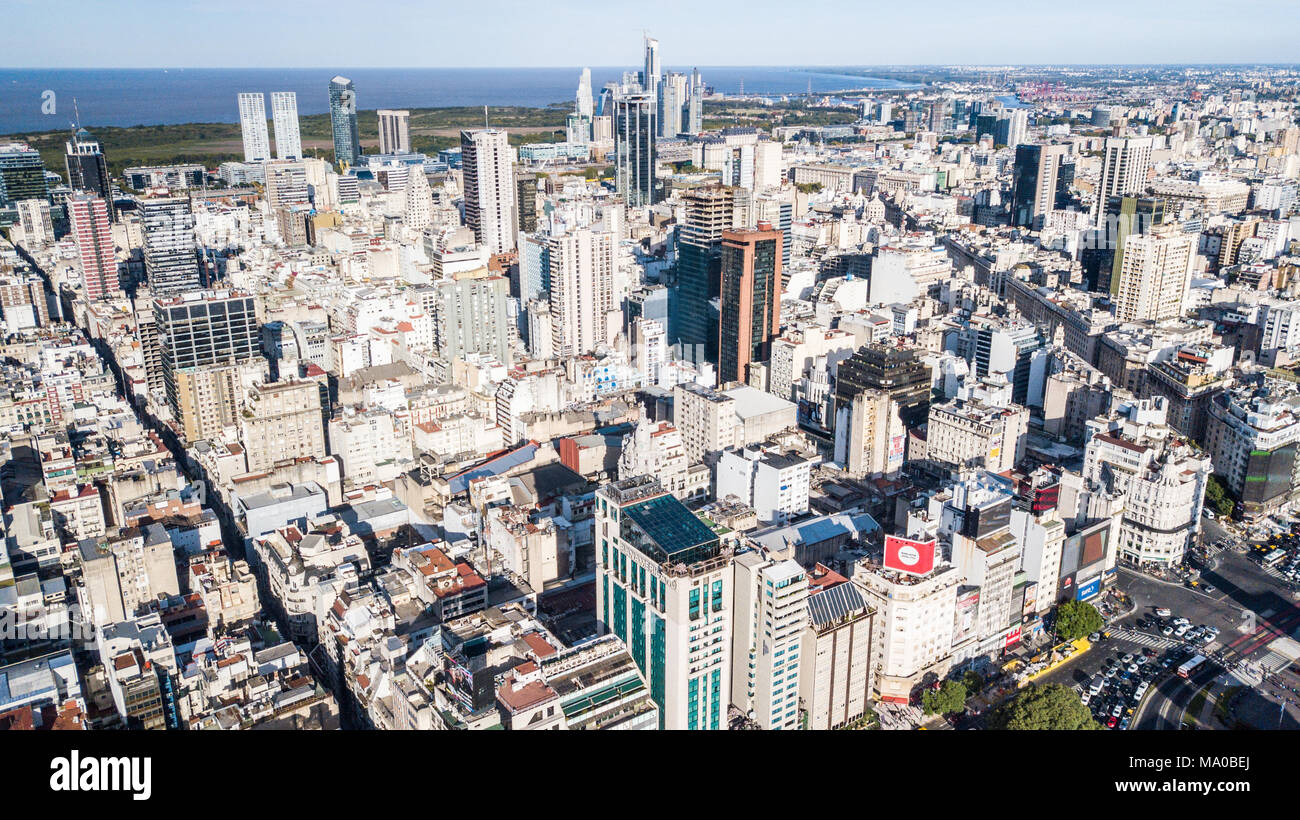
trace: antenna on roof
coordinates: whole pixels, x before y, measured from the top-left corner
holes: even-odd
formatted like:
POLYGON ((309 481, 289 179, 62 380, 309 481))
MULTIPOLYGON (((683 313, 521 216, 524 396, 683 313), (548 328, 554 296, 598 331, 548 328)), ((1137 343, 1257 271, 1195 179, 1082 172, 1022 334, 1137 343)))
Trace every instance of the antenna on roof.
POLYGON ((489 128, 488 115, 488 107, 485 103, 484 108, 484 116, 485 128, 489 128))

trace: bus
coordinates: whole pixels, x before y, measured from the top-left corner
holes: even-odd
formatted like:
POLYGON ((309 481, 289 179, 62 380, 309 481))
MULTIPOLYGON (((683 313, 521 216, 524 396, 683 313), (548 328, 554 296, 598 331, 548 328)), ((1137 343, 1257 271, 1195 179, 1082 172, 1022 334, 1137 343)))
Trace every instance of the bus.
POLYGON ((1177 675, 1182 678, 1189 678, 1193 672, 1201 666, 1207 659, 1201 655, 1196 655, 1182 664, 1177 670, 1177 675))
POLYGON ((1263 566, 1268 567, 1274 566, 1282 561, 1287 556, 1287 551, 1282 549, 1274 549, 1265 556, 1261 562, 1263 566))

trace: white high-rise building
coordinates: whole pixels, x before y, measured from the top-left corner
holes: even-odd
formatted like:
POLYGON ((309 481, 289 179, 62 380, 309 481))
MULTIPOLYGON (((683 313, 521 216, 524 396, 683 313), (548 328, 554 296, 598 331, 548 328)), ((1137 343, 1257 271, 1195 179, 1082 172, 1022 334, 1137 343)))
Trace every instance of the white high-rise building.
POLYGON ((494 129, 461 131, 462 165, 464 179, 465 223, 474 231, 476 240, 493 254, 514 251, 516 246, 516 238, 512 230, 515 193, 513 169, 514 154, 505 131, 494 129))
POLYGON ((1139 194, 1145 188, 1154 146, 1154 137, 1112 138, 1105 139, 1102 169, 1094 204, 1094 214, 1097 226, 1102 226, 1106 213, 1106 201, 1109 196, 1121 196, 1139 194))
POLYGON ((599 345, 609 342, 610 312, 616 310, 612 296, 614 260, 612 236, 607 233, 581 229, 548 238, 550 275, 550 306, 552 318, 553 355, 568 357, 590 353, 599 345))
POLYGON ((295 92, 271 92, 272 115, 276 147, 276 158, 283 160, 295 160, 302 159, 300 128, 295 92))
POLYGON ((799 724, 799 692, 804 659, 800 648, 807 617, 808 577, 802 567, 794 560, 774 560, 759 550, 739 554, 734 561, 734 611, 731 703, 763 729, 796 729, 799 724))
POLYGON ((239 93, 238 100, 245 162, 258 162, 271 159, 270 143, 267 130, 265 102, 263 93, 239 93))
POLYGON ((377 112, 378 122, 380 154, 410 153, 411 147, 409 132, 410 111, 381 109, 377 112))
POLYGON ((649 475, 609 483, 597 491, 595 517, 597 622, 600 633, 614 633, 626 646, 650 687, 651 697, 660 706, 662 729, 727 730, 727 713, 731 690, 732 615, 733 593, 732 548, 720 540, 717 534, 649 475))
POLYGON ((431 225, 432 197, 427 177, 421 168, 415 167, 410 175, 404 192, 405 202, 404 223, 409 230, 419 232, 426 230, 431 225))
POLYGON ((581 75, 576 97, 575 113, 580 117, 584 117, 590 122, 594 115, 594 109, 591 82, 590 68, 584 68, 581 75))
POLYGON ((1124 242, 1115 302, 1116 317, 1120 322, 1157 321, 1181 317, 1191 282, 1194 235, 1181 233, 1171 228, 1157 229, 1152 233, 1130 236, 1124 242))
POLYGON ((643 90, 647 93, 653 95, 657 94, 661 72, 662 74, 659 52, 659 43, 657 39, 646 36, 644 40, 645 58, 642 80, 643 90))

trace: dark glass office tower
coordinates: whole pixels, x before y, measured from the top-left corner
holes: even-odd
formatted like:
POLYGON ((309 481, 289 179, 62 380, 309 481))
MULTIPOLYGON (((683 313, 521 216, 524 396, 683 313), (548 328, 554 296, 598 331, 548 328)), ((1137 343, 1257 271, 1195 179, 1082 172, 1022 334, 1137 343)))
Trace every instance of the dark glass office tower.
POLYGON ((927 421, 931 391, 931 376, 929 368, 921 359, 921 351, 915 348, 902 348, 889 342, 864 345, 852 356, 839 364, 835 388, 836 407, 846 405, 866 389, 885 390, 900 406, 899 413, 904 424, 910 428, 919 426, 927 421))
POLYGON ((655 137, 657 130, 657 104, 654 94, 634 93, 616 95, 614 99, 614 119, 617 193, 631 209, 648 207, 656 201, 655 171, 656 163, 655 137))
POLYGON ((769 361, 771 341, 780 333, 781 251, 783 235, 766 222, 760 222, 756 231, 724 231, 721 252, 721 267, 719 337, 719 383, 747 381, 749 363, 769 361))
POLYGON ((1016 149, 1013 171, 1012 212, 1012 225, 1040 229, 1045 215, 1055 207, 1058 195, 1058 175, 1063 160, 1070 150, 1068 145, 1046 145, 1020 144, 1016 149))
POLYGON ((331 121, 336 164, 342 167, 349 167, 358 164, 361 154, 357 121, 356 96, 354 86, 350 79, 337 75, 331 81, 329 87, 331 121))
POLYGON ((670 336, 678 358, 698 364, 705 361, 717 362, 717 312, 711 301, 720 295, 721 251, 723 232, 732 229, 735 196, 733 188, 715 186, 696 189, 684 194, 685 222, 679 227, 678 244, 677 278, 670 336))
POLYGON ((1095 241, 1095 247, 1082 249, 1081 260, 1084 278, 1089 291, 1118 294, 1118 266, 1122 264, 1124 244, 1128 236, 1146 234, 1155 226, 1164 223, 1166 216, 1164 200, 1145 197, 1112 195, 1107 198, 1095 241))
POLYGON ((93 193, 103 200, 107 206, 109 221, 116 221, 116 214, 111 189, 111 181, 104 156, 100 145, 86 129, 78 129, 65 144, 65 159, 69 186, 75 191, 93 193))
POLYGON ((516 172, 514 178, 516 188, 515 203, 515 221, 516 235, 521 232, 530 233, 537 231, 537 222, 536 199, 538 187, 538 179, 536 173, 516 172))
POLYGON ((31 199, 49 200, 49 191, 45 179, 45 169, 39 152, 24 143, 14 142, 0 146, 0 206, 13 207, 16 202, 31 199))

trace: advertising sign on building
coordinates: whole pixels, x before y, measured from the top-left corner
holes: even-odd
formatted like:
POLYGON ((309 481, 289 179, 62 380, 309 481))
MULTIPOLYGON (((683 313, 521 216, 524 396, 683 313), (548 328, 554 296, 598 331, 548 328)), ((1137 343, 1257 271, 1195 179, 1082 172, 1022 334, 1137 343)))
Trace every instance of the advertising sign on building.
POLYGON ((884 547, 884 566, 888 569, 918 575, 928 574, 935 566, 936 540, 919 541, 893 536, 886 536, 884 547))
POLYGON ((1004 648, 1008 648, 1020 642, 1022 635, 1022 627, 1017 626, 1006 635, 1004 643, 1004 648))
POLYGON ((1076 590, 1076 599, 1082 601, 1088 600, 1096 596, 1100 590, 1101 576, 1099 575, 1089 580, 1078 583, 1076 590))

